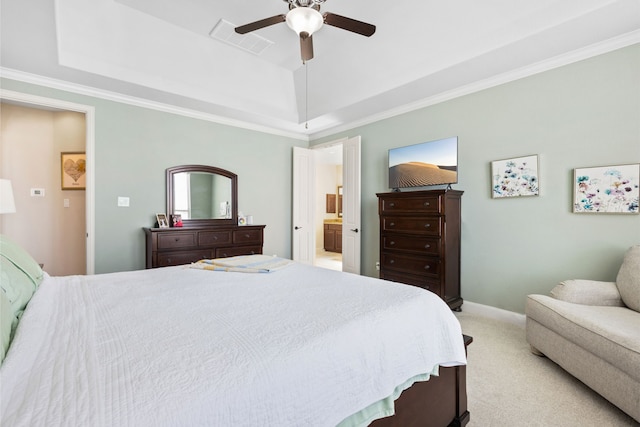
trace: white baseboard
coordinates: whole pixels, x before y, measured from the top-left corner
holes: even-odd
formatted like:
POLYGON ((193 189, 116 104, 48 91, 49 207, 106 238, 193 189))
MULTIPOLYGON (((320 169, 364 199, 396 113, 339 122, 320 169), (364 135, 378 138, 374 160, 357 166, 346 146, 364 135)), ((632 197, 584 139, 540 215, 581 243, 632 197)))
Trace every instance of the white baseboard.
POLYGON ((525 315, 518 313, 502 309, 465 300, 462 306, 462 311, 469 312, 469 313, 494 319, 507 322, 512 323, 518 326, 525 327, 525 315))

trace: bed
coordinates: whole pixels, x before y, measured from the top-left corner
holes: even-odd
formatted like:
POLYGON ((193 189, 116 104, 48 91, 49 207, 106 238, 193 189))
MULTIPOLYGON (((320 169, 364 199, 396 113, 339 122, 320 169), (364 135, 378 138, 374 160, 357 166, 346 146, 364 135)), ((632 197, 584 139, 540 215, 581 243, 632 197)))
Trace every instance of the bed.
POLYGON ((260 256, 228 259, 233 268, 183 266, 87 276, 51 277, 18 246, 2 235, 1 245, 3 362, 0 368, 0 426, 315 426, 464 425, 469 420, 464 382, 466 355, 460 324, 444 302, 432 293, 415 287, 260 256))

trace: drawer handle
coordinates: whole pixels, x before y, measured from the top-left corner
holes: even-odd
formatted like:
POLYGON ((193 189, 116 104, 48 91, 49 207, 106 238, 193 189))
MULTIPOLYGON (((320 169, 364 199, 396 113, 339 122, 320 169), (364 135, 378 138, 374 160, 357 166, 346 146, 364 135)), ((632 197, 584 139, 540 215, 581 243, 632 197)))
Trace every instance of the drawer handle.
POLYGON ((426 223, 424 226, 425 228, 429 228, 431 224, 430 223, 426 223))
POLYGON ((395 224, 396 223, 392 222, 388 225, 391 227, 395 226, 395 224))
POLYGON ((424 269, 427 270, 431 269, 430 268, 430 266, 429 265, 425 265, 424 269))
POLYGON ((395 260, 394 261, 393 259, 389 261, 390 264, 394 264, 395 260))
POLYGON ((245 234, 245 238, 249 238, 251 236, 249 234, 245 234))
POLYGON ((395 245, 395 241, 391 241, 390 244, 391 246, 395 245))
POLYGON ((425 244, 424 248, 426 249, 430 248, 430 244, 425 244))
POLYGON ((388 205, 391 207, 394 207, 395 205, 396 204, 392 202, 388 205))
POLYGON ((424 202, 424 206, 430 206, 430 202, 424 202))
POLYGON ((213 240, 216 241, 214 240, 218 240, 218 236, 213 236, 213 240))
POLYGON ((177 237, 175 238, 175 242, 177 242, 181 239, 178 237, 177 237))

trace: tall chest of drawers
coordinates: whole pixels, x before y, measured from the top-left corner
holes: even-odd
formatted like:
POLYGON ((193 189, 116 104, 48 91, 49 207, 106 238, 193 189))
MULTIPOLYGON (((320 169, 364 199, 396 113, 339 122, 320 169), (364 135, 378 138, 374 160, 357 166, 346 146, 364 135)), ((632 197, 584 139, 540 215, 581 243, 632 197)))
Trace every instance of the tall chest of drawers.
POLYGON ((262 254, 263 242, 263 231, 266 225, 256 225, 238 226, 232 225, 230 226, 190 227, 178 228, 144 228, 146 245, 146 268, 152 268, 188 264, 203 259, 221 258, 241 255, 262 254))
POLYGON ((460 289, 461 202, 463 191, 451 190, 431 190, 425 191, 378 193, 380 229, 380 278, 412 285, 427 289, 438 295, 454 310, 459 310, 463 302, 460 289))

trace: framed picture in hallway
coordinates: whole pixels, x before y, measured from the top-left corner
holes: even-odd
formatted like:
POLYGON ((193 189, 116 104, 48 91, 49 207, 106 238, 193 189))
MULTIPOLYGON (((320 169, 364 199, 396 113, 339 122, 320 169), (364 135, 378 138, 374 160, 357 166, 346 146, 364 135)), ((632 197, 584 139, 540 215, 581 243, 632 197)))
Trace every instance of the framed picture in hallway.
POLYGON ((86 190, 86 156, 85 152, 61 152, 61 190, 86 190))
POLYGON ((539 192, 538 163, 538 155, 531 155, 522 157, 499 160, 491 162, 492 187, 492 198, 504 198, 526 196, 537 196, 539 192))
POLYGON ((628 214, 639 214, 640 180, 640 164, 621 165, 581 168, 574 169, 574 190, 573 213, 605 213, 628 214))

